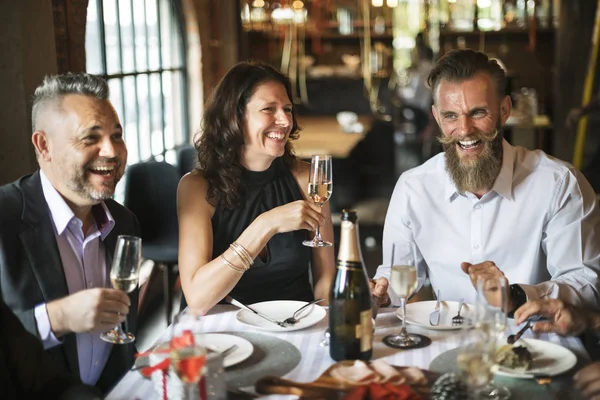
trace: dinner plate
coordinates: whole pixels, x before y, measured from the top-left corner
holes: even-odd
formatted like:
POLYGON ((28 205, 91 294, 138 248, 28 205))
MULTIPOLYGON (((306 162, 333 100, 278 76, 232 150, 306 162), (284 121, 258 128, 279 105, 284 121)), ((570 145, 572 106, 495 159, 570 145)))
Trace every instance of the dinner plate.
MULTIPOLYGON (((433 330, 455 330, 472 326, 468 321, 471 313, 474 309, 473 305, 464 302, 464 304, 460 315, 466 318, 465 323, 457 326, 452 325, 452 317, 457 316, 458 307, 459 303, 454 301, 442 301, 440 305, 440 321, 438 325, 434 326, 430 325, 429 320, 429 315, 435 309, 436 301, 424 301, 406 304, 406 320, 407 324, 418 326, 433 330)), ((397 308, 396 315, 400 320, 402 312, 401 308, 397 308)))
MULTIPOLYGON (((217 352, 221 352, 234 345, 237 345, 237 348, 226 356, 223 361, 223 367, 229 367, 238 364, 250 357, 253 352, 253 344, 246 339, 232 334, 215 333, 195 334, 195 341, 205 347, 217 352)), ((150 355, 158 358, 150 362, 153 365, 159 362, 164 358, 164 354, 150 355)), ((168 342, 164 342, 157 345, 155 350, 160 350, 165 348, 168 346, 168 342)))
MULTIPOLYGON (((262 318, 248 310, 240 310, 236 316, 238 321, 257 329, 261 330, 277 332, 285 332, 303 329, 311 326, 322 320, 326 315, 325 309, 315 304, 313 304, 306 309, 301 315, 298 322, 291 326, 285 327, 281 327, 262 318)), ((285 300, 280 300, 276 301, 268 301, 249 305, 255 310, 277 321, 282 321, 292 316, 294 312, 307 303, 303 301, 285 300)))
POLYGON ((501 366, 497 366, 495 372, 498 375, 516 378, 528 379, 533 378, 537 375, 554 376, 570 370, 576 364, 577 360, 575 354, 568 349, 557 344, 542 340, 534 339, 520 339, 515 344, 515 346, 521 345, 526 347, 532 353, 532 364, 530 369, 526 371, 519 371, 501 366))
POLYGON ((251 342, 241 337, 235 335, 219 333, 208 333, 199 335, 196 337, 199 343, 213 351, 221 352, 234 345, 238 347, 230 353, 224 358, 223 363, 225 368, 238 364, 250 357, 253 352, 253 346, 251 342))

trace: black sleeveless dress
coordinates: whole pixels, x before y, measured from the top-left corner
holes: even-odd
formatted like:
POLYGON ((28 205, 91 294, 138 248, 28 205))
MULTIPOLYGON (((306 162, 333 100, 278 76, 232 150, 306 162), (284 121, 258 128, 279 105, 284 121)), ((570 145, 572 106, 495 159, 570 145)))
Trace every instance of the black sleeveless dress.
MULTIPOLYGON (((302 245, 302 241, 307 239, 309 235, 307 230, 298 230, 274 235, 267 244, 266 259, 257 257, 252 267, 242 275, 240 280, 230 293, 232 297, 246 304, 272 300, 297 300, 308 301, 313 300, 314 296, 309 279, 309 265, 311 257, 311 248, 302 245)), ((259 215, 274 208, 304 198, 294 177, 281 158, 276 158, 267 170, 259 172, 244 170, 242 177, 242 189, 243 197, 239 208, 228 210, 217 206, 212 219, 213 235, 213 258, 223 253, 259 215)), ((225 264, 222 268, 229 268, 225 264)))

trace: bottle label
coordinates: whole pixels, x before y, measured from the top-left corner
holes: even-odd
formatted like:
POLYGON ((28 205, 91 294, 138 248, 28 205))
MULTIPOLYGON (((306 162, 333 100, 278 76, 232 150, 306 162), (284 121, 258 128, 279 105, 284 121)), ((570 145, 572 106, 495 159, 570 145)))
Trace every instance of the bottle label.
POLYGON ((338 269, 354 271, 361 271, 363 270, 362 263, 358 262, 348 261, 338 261, 336 266, 337 268, 338 269))
POLYGON ((372 310, 371 309, 360 312, 360 325, 356 325, 355 337, 360 340, 360 344, 361 352, 369 351, 372 347, 373 326, 372 325, 372 310))

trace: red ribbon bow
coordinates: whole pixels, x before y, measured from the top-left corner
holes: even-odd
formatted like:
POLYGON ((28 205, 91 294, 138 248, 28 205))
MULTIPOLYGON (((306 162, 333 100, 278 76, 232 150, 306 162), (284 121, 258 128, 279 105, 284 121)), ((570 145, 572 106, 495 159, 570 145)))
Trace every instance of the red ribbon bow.
MULTIPOLYGON (((179 349, 187 347, 191 347, 195 345, 194 335, 191 331, 187 330, 180 336, 173 337, 170 342, 169 347, 163 349, 145 352, 136 354, 136 357, 140 357, 147 356, 151 354, 162 354, 169 353, 174 349, 179 349)), ((204 366, 206 362, 206 358, 203 354, 203 356, 187 358, 178 361, 178 368, 188 382, 194 379, 198 373, 204 366)), ((139 370, 144 377, 150 377, 154 372, 158 370, 162 371, 163 400, 168 400, 167 394, 166 379, 168 369, 171 363, 170 356, 155 365, 146 367, 139 370)), ((204 378, 202 377, 199 383, 200 393, 205 393, 205 387, 204 378)), ((206 399, 206 396, 201 397, 206 399)))

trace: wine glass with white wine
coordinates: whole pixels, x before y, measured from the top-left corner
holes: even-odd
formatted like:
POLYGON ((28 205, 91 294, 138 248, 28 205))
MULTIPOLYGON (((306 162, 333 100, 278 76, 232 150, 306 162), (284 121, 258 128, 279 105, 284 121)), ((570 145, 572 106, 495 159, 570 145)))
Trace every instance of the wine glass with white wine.
MULTIPOLYGON (((120 235, 117 239, 115 250, 110 272, 110 279, 113 287, 126 293, 132 292, 138 286, 138 280, 139 268, 141 261, 141 238, 135 236, 125 235, 120 235)), ((103 333, 100 336, 102 340, 116 344, 125 344, 135 342, 135 336, 131 333, 122 331, 120 324, 117 324, 113 329, 103 333)))
MULTIPOLYGON (((310 173, 308 187, 308 194, 316 205, 321 207, 331 198, 333 184, 332 179, 332 157, 329 155, 313 155, 311 163, 310 173)), ((320 231, 320 227, 318 224, 314 239, 303 241, 303 245, 311 247, 331 247, 332 243, 323 240, 320 231)))
POLYGON ((422 345, 422 341, 428 339, 422 335, 409 334, 406 328, 406 299, 416 290, 418 283, 416 261, 416 251, 413 243, 406 241, 397 241, 392 243, 392 250, 390 262, 391 268, 390 285, 393 293, 401 299, 402 321, 401 329, 400 333, 393 335, 389 335, 384 338, 384 343, 392 347, 401 348, 410 348, 422 345))

